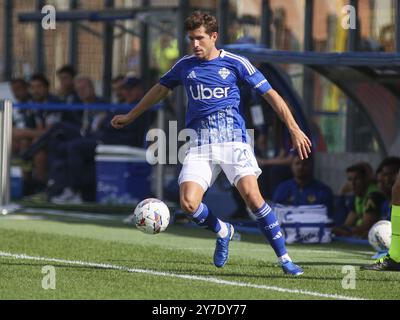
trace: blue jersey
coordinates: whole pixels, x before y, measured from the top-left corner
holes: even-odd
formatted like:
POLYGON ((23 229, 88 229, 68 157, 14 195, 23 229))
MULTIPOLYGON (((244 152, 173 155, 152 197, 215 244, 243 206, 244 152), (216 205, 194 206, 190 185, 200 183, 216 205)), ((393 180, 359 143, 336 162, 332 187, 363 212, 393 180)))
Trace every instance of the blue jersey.
POLYGON ((249 85, 261 95, 272 88, 263 75, 245 58, 220 49, 220 55, 212 60, 202 60, 193 55, 183 57, 160 79, 159 83, 170 89, 182 84, 186 90, 188 98, 188 106, 186 114, 186 127, 195 130, 198 137, 205 131, 210 134, 200 140, 198 144, 214 143, 230 141, 246 141, 246 130, 244 118, 244 111, 240 99, 239 87, 244 84, 249 85))
POLYGON ((329 216, 333 215, 333 194, 330 188, 321 182, 313 180, 301 190, 293 178, 278 185, 273 197, 273 202, 285 205, 299 206, 302 205, 314 205, 319 204, 327 206, 329 216))

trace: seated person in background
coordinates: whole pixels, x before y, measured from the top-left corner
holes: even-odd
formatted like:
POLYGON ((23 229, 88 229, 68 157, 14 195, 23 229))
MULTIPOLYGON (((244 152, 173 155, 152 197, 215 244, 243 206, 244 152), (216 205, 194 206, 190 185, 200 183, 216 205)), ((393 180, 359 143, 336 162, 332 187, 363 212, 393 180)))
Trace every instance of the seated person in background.
POLYGON ((123 86, 125 78, 122 74, 119 75, 112 79, 112 83, 113 101, 118 104, 123 104, 125 101, 125 96, 123 90, 123 86))
POLYGON ((378 183, 379 191, 372 193, 367 201, 370 201, 370 206, 373 206, 377 208, 380 214, 380 220, 391 220, 391 214, 392 188, 396 180, 396 176, 400 169, 400 157, 388 157, 383 160, 379 166, 377 170, 377 176, 379 171, 380 179, 379 177, 380 182, 378 183))
MULTIPOLYGON (((31 123, 30 125, 22 129, 18 129, 13 132, 13 138, 17 140, 22 140, 29 141, 29 146, 44 133, 49 128, 56 123, 66 119, 72 119, 71 114, 58 111, 43 110, 38 107, 26 111, 25 114, 31 123)), ((60 103, 60 100, 56 97, 50 94, 49 87, 49 83, 46 77, 41 74, 34 74, 31 78, 29 83, 31 96, 29 103, 39 104, 54 103, 60 103)), ((33 159, 33 166, 32 179, 35 185, 40 189, 45 186, 47 179, 47 154, 43 151, 38 153, 37 153, 33 159)))
MULTIPOLYGON (((101 126, 102 122, 105 118, 106 112, 87 109, 83 109, 80 123, 66 122, 61 122, 54 125, 35 142, 23 155, 23 159, 30 159, 42 150, 46 149, 48 153, 49 178, 47 182, 47 193, 49 197, 59 194, 65 188, 67 155, 67 143, 72 140, 81 138, 95 133, 101 126)), ((90 78, 81 74, 75 78, 74 83, 76 92, 77 92, 79 101, 84 105, 88 105, 96 103, 103 103, 102 99, 96 95, 94 84, 90 78)))
MULTIPOLYGON (((366 171, 367 175, 367 177, 370 183, 374 183, 375 181, 374 171, 372 167, 369 163, 365 162, 360 162, 354 165, 359 165, 364 167, 366 171)), ((341 187, 338 193, 340 195, 354 195, 353 186, 353 184, 347 179, 346 181, 341 187)))
MULTIPOLYGON (((100 104, 105 103, 104 99, 96 95, 94 83, 90 77, 83 75, 78 75, 74 81, 75 89, 82 104, 86 105, 95 104, 100 104)), ((106 111, 101 111, 93 110, 89 108, 84 108, 82 116, 81 130, 81 135, 84 136, 99 129, 99 125, 102 121, 106 115, 106 111)))
MULTIPOLYGON (((83 201, 95 201, 95 157, 97 145, 102 144, 127 145, 142 148, 144 147, 146 131, 150 125, 149 118, 143 117, 142 121, 136 122, 121 129, 116 129, 112 127, 111 120, 115 115, 125 111, 118 110, 114 110, 108 112, 99 124, 98 129, 87 136, 72 140, 67 142, 66 151, 67 172, 64 189, 60 195, 50 199, 51 202, 59 204, 70 203, 78 204, 83 201)), ((126 95, 126 100, 130 105, 137 103, 143 95, 140 80, 136 78, 126 78, 124 86, 124 91, 126 95)))
MULTIPOLYGON (((17 108, 13 108, 13 126, 12 149, 12 155, 18 155, 24 151, 30 146, 32 142, 32 138, 27 135, 22 134, 24 130, 30 130, 35 129, 37 125, 36 120, 31 110, 21 109, 17 108)), ((31 96, 29 90, 29 85, 24 79, 20 78, 16 78, 11 80, 10 85, 14 98, 15 103, 26 103, 31 100, 31 96)))
MULTIPOLYGON (((20 158, 21 154, 27 150, 32 144, 36 136, 35 132, 38 126, 38 122, 32 109, 24 109, 15 107, 13 108, 12 123, 13 126, 12 131, 12 153, 13 165, 17 165, 22 168, 23 173, 24 187, 23 194, 28 195, 36 192, 36 188, 35 183, 32 178, 32 163, 23 161, 20 158)), ((14 97, 14 102, 22 104, 30 102, 32 98, 29 89, 29 84, 22 78, 15 78, 10 81, 10 87, 14 97)))
MULTIPOLYGON (((354 204, 354 196, 353 185, 350 179, 346 179, 346 181, 340 188, 338 192, 338 197, 336 197, 334 207, 335 205, 335 209, 334 222, 335 226, 339 226, 343 225, 347 217, 347 216, 354 204)), ((367 173, 369 183, 374 183, 375 179, 373 169, 369 163, 365 162, 360 162, 356 164, 364 167, 367 173)))
POLYGON ((57 70, 57 76, 60 83, 60 87, 58 88, 57 97, 63 102, 68 104, 77 103, 81 102, 75 90, 74 85, 74 79, 76 75, 75 69, 72 66, 66 65, 57 70))
POLYGON ((15 99, 15 102, 20 103, 26 103, 30 101, 32 97, 29 91, 29 84, 22 78, 15 78, 10 81, 10 84, 11 90, 15 99))
POLYGON ((301 160, 298 156, 294 156, 291 166, 294 178, 279 184, 273 196, 273 202, 285 205, 295 206, 306 205, 326 205, 328 212, 328 216, 332 218, 333 212, 333 194, 330 188, 313 177, 313 173, 312 158, 301 160))
POLYGON ((376 185, 371 180, 370 174, 364 165, 359 163, 348 167, 346 171, 348 181, 354 194, 354 196, 346 218, 344 224, 338 227, 334 227, 332 231, 335 235, 340 236, 366 238, 369 230, 373 224, 379 220, 379 210, 372 203, 377 201, 375 192, 378 190, 376 185))
MULTIPOLYGON (((61 157, 65 155, 65 147, 62 142, 84 136, 93 131, 96 131, 99 123, 106 113, 102 111, 95 111, 86 109, 83 111, 78 111, 81 113, 79 122, 77 121, 64 121, 57 123, 44 133, 40 137, 22 156, 23 158, 28 160, 35 156, 41 149, 48 147, 49 151, 56 155, 58 151, 61 157)), ((75 86, 79 101, 85 105, 104 102, 100 97, 96 96, 94 85, 91 79, 86 76, 78 76, 75 80, 75 86)))
MULTIPOLYGON (((18 79, 12 82, 12 89, 17 100, 21 103, 41 103, 54 102, 59 103, 60 101, 49 93, 49 82, 42 74, 36 74, 31 77, 30 83, 28 84, 22 79, 18 79)), ((36 109, 20 110, 23 117, 23 122, 15 123, 15 129, 13 133, 13 141, 25 140, 27 144, 24 149, 30 146, 32 142, 45 132, 47 122, 46 121, 43 110, 36 109)))
MULTIPOLYGON (((49 82, 45 76, 41 74, 36 74, 31 77, 30 83, 30 87, 32 96, 32 103, 41 104, 51 103, 58 104, 63 103, 60 99, 50 93, 49 89, 50 87, 49 82)), ((53 125, 62 121, 79 122, 80 115, 73 111, 57 110, 45 110, 35 109, 35 113, 40 121, 40 126, 43 130, 47 130, 49 128, 53 125)))

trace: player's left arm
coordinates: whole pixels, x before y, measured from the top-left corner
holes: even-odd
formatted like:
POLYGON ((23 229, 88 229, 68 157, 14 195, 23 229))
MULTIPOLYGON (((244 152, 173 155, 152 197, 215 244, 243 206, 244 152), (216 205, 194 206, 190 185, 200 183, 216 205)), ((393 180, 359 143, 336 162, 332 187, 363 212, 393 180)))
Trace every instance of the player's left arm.
POLYGON ((281 96, 273 89, 271 88, 261 96, 270 104, 279 117, 286 125, 290 133, 293 145, 293 146, 297 151, 301 160, 306 159, 311 152, 311 147, 312 145, 310 140, 300 128, 296 122, 288 106, 281 96))

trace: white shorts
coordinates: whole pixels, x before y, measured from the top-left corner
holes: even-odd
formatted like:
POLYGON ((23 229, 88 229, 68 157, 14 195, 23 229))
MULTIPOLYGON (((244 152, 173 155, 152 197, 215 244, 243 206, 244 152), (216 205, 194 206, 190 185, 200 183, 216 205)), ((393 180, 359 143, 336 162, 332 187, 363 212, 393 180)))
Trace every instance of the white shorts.
POLYGON ((190 148, 185 158, 178 180, 179 185, 184 182, 192 181, 200 184, 205 191, 213 184, 221 171, 223 171, 231 184, 236 186, 239 180, 243 177, 249 175, 259 176, 262 172, 258 165, 252 149, 250 145, 242 142, 228 142, 224 143, 219 143, 200 146, 201 147, 190 148))

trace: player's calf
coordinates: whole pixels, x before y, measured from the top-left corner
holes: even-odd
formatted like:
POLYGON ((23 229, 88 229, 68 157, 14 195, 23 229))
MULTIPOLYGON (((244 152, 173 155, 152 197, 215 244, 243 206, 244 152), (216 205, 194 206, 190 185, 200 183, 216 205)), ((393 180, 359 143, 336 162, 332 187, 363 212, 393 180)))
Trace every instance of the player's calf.
POLYGON ((212 231, 217 234, 218 238, 225 238, 228 234, 228 228, 226 223, 215 217, 209 209, 206 204, 201 203, 197 209, 190 217, 196 224, 207 229, 212 231))
POLYGON ((267 239, 269 243, 272 247, 275 253, 278 258, 278 262, 282 268, 285 273, 298 276, 304 273, 302 269, 297 265, 293 263, 290 257, 287 252, 285 244, 285 240, 279 223, 274 212, 267 203, 264 203, 259 209, 253 212, 257 219, 258 225, 261 231, 267 239))
POLYGON ((204 203, 200 203, 200 204, 196 211, 192 215, 188 216, 198 225, 212 231, 217 234, 217 238, 215 250, 214 255, 214 262, 215 266, 220 267, 224 266, 228 259, 229 253, 229 243, 233 236, 234 231, 233 227, 228 223, 226 223, 215 217, 204 203))

